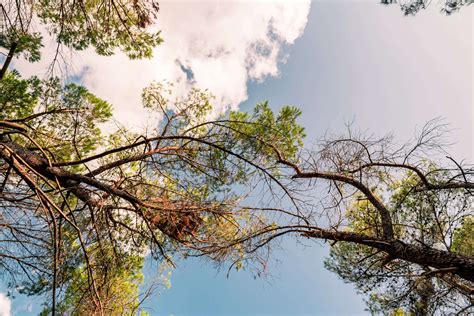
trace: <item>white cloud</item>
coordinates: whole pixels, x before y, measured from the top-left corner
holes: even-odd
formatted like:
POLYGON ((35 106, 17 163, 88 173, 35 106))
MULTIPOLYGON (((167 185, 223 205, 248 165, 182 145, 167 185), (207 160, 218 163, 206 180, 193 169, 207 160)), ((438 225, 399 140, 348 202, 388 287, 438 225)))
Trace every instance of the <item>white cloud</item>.
POLYGON ((11 314, 11 301, 5 294, 0 292, 0 316, 10 316, 11 314))
MULTIPOLYGON (((250 80, 262 81, 268 76, 278 76, 278 64, 284 61, 282 47, 293 43, 302 34, 307 21, 310 5, 310 0, 298 1, 237 1, 214 0, 210 1, 160 1, 160 9, 157 26, 162 32, 164 43, 155 49, 155 57, 151 60, 130 61, 123 54, 117 54, 111 57, 99 57, 91 50, 75 54, 72 58, 73 66, 76 72, 83 74, 84 83, 95 93, 114 104, 116 118, 130 127, 142 124, 146 116, 140 105, 141 90, 153 80, 164 80, 178 82, 177 87, 178 93, 184 93, 191 85, 210 90, 216 97, 216 105, 219 111, 237 108, 239 104, 247 99, 247 85, 250 80), (188 80, 187 75, 183 68, 193 75, 193 80, 188 80)), ((27 72, 40 71, 38 66, 34 71, 30 65, 20 62, 17 66, 27 72)), ((54 45, 48 45, 50 52, 43 55, 46 62, 51 55, 54 45)))

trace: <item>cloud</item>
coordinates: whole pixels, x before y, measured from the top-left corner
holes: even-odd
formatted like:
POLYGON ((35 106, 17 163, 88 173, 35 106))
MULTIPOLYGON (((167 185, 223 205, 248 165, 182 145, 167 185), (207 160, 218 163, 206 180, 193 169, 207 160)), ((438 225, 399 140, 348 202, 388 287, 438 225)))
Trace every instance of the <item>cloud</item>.
POLYGON ((11 301, 5 294, 0 292, 0 316, 10 316, 11 314, 11 301))
MULTIPOLYGON (((247 99, 247 84, 252 80, 260 82, 269 76, 277 76, 279 72, 278 67, 285 59, 282 49, 291 44, 302 34, 306 24, 310 6, 310 0, 266 1, 241 1, 210 0, 206 1, 160 1, 160 9, 157 28, 161 30, 165 42, 155 49, 154 58, 150 60, 130 61, 121 53, 108 57, 97 56, 92 50, 74 54, 71 59, 73 72, 80 74, 84 84, 97 94, 114 104, 116 118, 129 126, 142 124, 146 117, 145 111, 141 110, 140 95, 143 88, 153 80, 166 80, 177 83, 176 87, 178 94, 183 94, 192 86, 210 90, 216 97, 215 103, 218 113, 230 108, 236 109, 240 103, 247 99)), ((39 72, 43 66, 38 65, 34 68, 20 61, 17 65, 22 71, 39 72)), ((54 43, 49 43, 42 59, 49 61, 54 48, 54 43)))

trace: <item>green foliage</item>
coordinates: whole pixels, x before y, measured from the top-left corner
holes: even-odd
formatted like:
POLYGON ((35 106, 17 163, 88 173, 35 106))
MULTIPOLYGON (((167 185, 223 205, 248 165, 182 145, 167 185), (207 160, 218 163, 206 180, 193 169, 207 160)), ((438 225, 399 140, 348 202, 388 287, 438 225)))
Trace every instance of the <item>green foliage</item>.
POLYGON ((382 237, 382 230, 381 221, 379 217, 378 213, 374 206, 366 199, 360 194, 356 196, 356 199, 350 207, 346 210, 346 214, 348 221, 348 226, 350 230, 355 232, 364 234, 368 236, 378 237, 382 237))
MULTIPOLYGON (((277 149, 284 159, 295 159, 304 137, 304 130, 296 121, 301 113, 298 109, 289 106, 283 107, 279 113, 275 114, 266 102, 257 105, 252 113, 238 112, 231 112, 221 116, 214 120, 208 120, 212 113, 212 101, 213 97, 209 92, 196 89, 192 89, 185 98, 172 98, 172 84, 160 83, 153 83, 143 91, 143 103, 146 108, 163 113, 163 119, 159 128, 167 135, 181 135, 201 141, 191 142, 186 139, 178 142, 186 144, 188 158, 193 161, 199 161, 200 169, 185 162, 174 162, 172 174, 180 179, 181 186, 192 178, 193 186, 206 196, 208 192, 220 194, 226 192, 228 185, 243 183, 249 179, 256 171, 249 163, 261 164, 267 167, 274 166, 278 159, 275 149, 277 149), (197 180, 202 176, 202 181, 197 180)), ((176 143, 176 139, 170 142, 162 140, 160 146, 176 143)))
POLYGON ((75 50, 82 50, 93 46, 99 55, 112 55, 117 49, 123 51, 130 59, 149 58, 153 55, 153 48, 162 42, 159 31, 151 30, 159 9, 158 5, 155 1, 101 0, 88 0, 78 3, 74 1, 41 0, 33 2, 6 3, 2 8, 2 13, 0 17, 0 46, 8 50, 16 43, 15 54, 23 54, 28 61, 33 62, 40 60, 40 50, 43 45, 41 33, 32 31, 33 18, 42 23, 58 44, 64 45, 75 50))
POLYGON ((453 239, 451 249, 454 252, 468 256, 474 256, 474 216, 465 217, 460 227, 456 229, 453 235, 453 239))
MULTIPOLYGON (((139 310, 140 299, 139 298, 139 287, 143 282, 143 276, 142 271, 144 259, 141 257, 130 255, 125 253, 115 254, 111 251, 106 253, 102 247, 102 251, 92 252, 91 258, 93 269, 92 273, 96 288, 95 291, 90 291, 90 272, 85 266, 81 265, 75 267, 69 271, 66 291, 61 301, 57 306, 57 312, 60 314, 75 315, 91 315, 96 312, 94 302, 98 301, 96 295, 100 298, 103 310, 108 315, 135 315, 139 310)), ((40 315, 50 315, 51 308, 47 306, 40 315)), ((142 312, 140 315, 147 315, 142 312)))
POLYGON ((303 144, 303 138, 305 137, 304 128, 296 123, 297 118, 301 115, 301 111, 295 107, 289 106, 284 106, 276 116, 266 101, 256 105, 252 113, 238 112, 231 112, 229 116, 230 127, 234 132, 234 137, 242 141, 245 145, 253 148, 254 150, 263 152, 266 156, 275 157, 275 149, 277 149, 284 159, 295 161, 299 149, 303 144))
POLYGON ((41 57, 40 50, 42 46, 42 38, 41 34, 36 32, 30 33, 25 33, 15 29, 9 29, 0 31, 0 46, 8 50, 11 48, 14 43, 17 45, 15 50, 15 54, 23 54, 23 57, 30 62, 34 62, 39 61, 41 57))
MULTIPOLYGON (((422 315, 431 314, 437 311, 448 311, 461 301, 462 293, 452 288, 448 289, 449 285, 438 279, 424 276, 425 270, 420 266, 399 260, 393 260, 381 252, 367 246, 343 242, 337 242, 331 249, 329 258, 325 262, 326 268, 336 273, 346 282, 353 283, 360 292, 366 294, 369 311, 373 314, 394 315, 422 315), (444 293, 445 290, 449 292, 440 300, 438 293, 444 293)), ((398 239, 408 243, 440 248, 466 255, 472 255, 473 247, 473 220, 469 213, 473 198, 462 189, 432 191, 428 190, 420 190, 420 179, 412 171, 387 178, 388 174, 377 175, 389 184, 378 194, 380 199, 384 198, 389 201, 391 215, 394 222, 394 232, 398 239), (457 227, 453 233, 452 226, 457 227)), ((375 237, 381 237, 381 225, 379 215, 371 204, 358 194, 346 210, 347 230, 375 237)), ((428 177, 431 183, 440 183, 450 175, 428 162, 427 167, 431 172, 428 177)))
POLYGON ((359 292, 365 295, 368 309, 374 315, 425 315, 444 308, 444 304, 450 305, 449 298, 445 303, 432 299, 436 288, 444 286, 441 282, 428 278, 416 277, 418 267, 397 260, 391 261, 383 253, 376 251, 369 247, 351 243, 341 242, 331 247, 330 255, 325 262, 325 267, 329 270, 338 274, 345 282, 353 284, 359 292), (412 278, 406 277, 413 274, 412 278))
POLYGON ((112 107, 106 102, 90 93, 86 88, 73 84, 61 85, 59 79, 40 80, 35 77, 25 80, 20 78, 17 72, 8 73, 0 83, 0 102, 2 106, 0 110, 0 119, 17 120, 36 130, 36 132, 47 137, 37 137, 36 142, 50 151, 58 161, 66 161, 80 158, 96 149, 101 142, 102 137, 99 125, 107 121, 112 116, 112 107))
POLYGON ((121 50, 131 58, 148 58, 152 56, 152 48, 162 42, 158 32, 154 33, 145 30, 154 20, 159 5, 153 1, 126 1, 122 0, 116 1, 102 0, 104 1, 89 0, 83 1, 80 5, 70 1, 42 0, 37 2, 35 9, 37 14, 44 23, 49 26, 49 32, 57 36, 57 41, 76 50, 82 50, 90 46, 95 47, 98 54, 103 55, 113 55, 115 47, 121 50))
POLYGON ((40 80, 35 77, 27 80, 22 80, 18 72, 14 71, 6 74, 0 83, 0 119, 4 119, 8 118, 10 119, 27 117, 32 114, 38 102, 41 93, 40 80))

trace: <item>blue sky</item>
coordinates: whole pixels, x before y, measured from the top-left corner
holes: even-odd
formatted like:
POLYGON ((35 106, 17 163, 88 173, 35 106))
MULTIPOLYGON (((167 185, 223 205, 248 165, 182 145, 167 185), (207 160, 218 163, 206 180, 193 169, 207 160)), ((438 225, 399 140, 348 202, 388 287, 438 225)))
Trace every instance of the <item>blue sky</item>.
MULTIPOLYGON (((473 161, 473 116, 472 9, 466 9, 450 17, 438 14, 436 5, 415 17, 404 17, 396 7, 384 7, 373 1, 324 1, 312 3, 307 23, 301 36, 292 43, 284 43, 279 55, 287 55, 285 64, 279 64, 278 75, 269 71, 262 77, 247 75, 247 100, 240 95, 224 99, 239 103, 242 110, 250 110, 258 101, 269 100, 274 110, 285 104, 295 105, 304 110, 300 122, 306 129, 308 147, 326 132, 342 132, 346 121, 354 121, 354 127, 379 135, 392 133, 402 142, 413 136, 414 132, 430 119, 441 117, 451 124, 452 155, 459 160, 473 161)), ((177 269, 172 272, 171 289, 162 290, 160 296, 155 295, 147 303, 153 315, 365 315, 363 302, 352 286, 344 283, 323 267, 323 261, 328 252, 327 246, 311 242, 302 245, 287 237, 275 252, 270 267, 270 277, 254 279, 250 272, 234 272, 226 279, 226 268, 219 272, 211 263, 201 260, 180 261, 177 269)), ((25 300, 13 300, 13 315, 31 315, 35 310, 27 314, 25 300)), ((199 66, 190 62, 185 66, 193 68, 195 74, 199 74, 199 66)), ((101 84, 88 83, 100 92, 101 84)), ((149 266, 147 276, 153 275, 149 266)))

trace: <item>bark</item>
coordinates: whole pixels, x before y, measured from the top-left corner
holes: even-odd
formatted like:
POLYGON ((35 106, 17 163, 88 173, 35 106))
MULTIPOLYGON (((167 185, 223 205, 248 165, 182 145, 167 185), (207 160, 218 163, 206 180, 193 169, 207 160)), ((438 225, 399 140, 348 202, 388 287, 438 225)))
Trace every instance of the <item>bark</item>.
POLYGON ((81 187, 80 184, 88 185, 122 198, 134 205, 141 205, 144 203, 127 192, 113 187, 89 177, 67 171, 62 168, 50 166, 50 165, 47 159, 15 143, 11 142, 0 141, 0 146, 5 147, 0 150, 0 156, 9 163, 12 164, 14 156, 21 158, 29 167, 46 178, 54 181, 57 179, 61 185, 67 188, 85 202, 89 202, 90 196, 86 196, 85 188, 81 187))
POLYGON ((98 207, 104 206, 96 195, 92 195, 86 186, 90 186, 100 190, 105 193, 114 195, 127 201, 133 205, 138 213, 143 216, 164 233, 169 236, 179 241, 184 241, 188 235, 194 235, 197 231, 202 222, 198 212, 211 207, 205 204, 201 205, 197 205, 179 202, 174 202, 163 199, 159 199, 160 207, 154 206, 155 211, 151 212, 147 211, 142 214, 137 206, 152 206, 145 202, 125 191, 109 185, 90 177, 70 172, 60 167, 51 166, 47 159, 13 142, 0 141, 0 156, 12 167, 18 169, 18 164, 24 164, 37 173, 50 180, 57 181, 66 189, 85 203, 91 206, 98 207), (165 210, 161 214, 159 210, 165 210))
POLYGON ((15 42, 16 43, 12 43, 6 59, 2 68, 0 71, 0 80, 3 79, 4 76, 10 64, 16 50, 18 44, 15 42))
POLYGON ((474 283, 474 258, 461 255, 450 252, 422 246, 407 244, 399 240, 387 240, 379 239, 351 232, 330 231, 324 230, 314 230, 302 234, 307 237, 338 241, 344 241, 357 243, 372 247, 384 251, 393 259, 400 259, 409 262, 418 264, 422 266, 427 266, 439 269, 451 268, 452 272, 462 278, 474 283))

